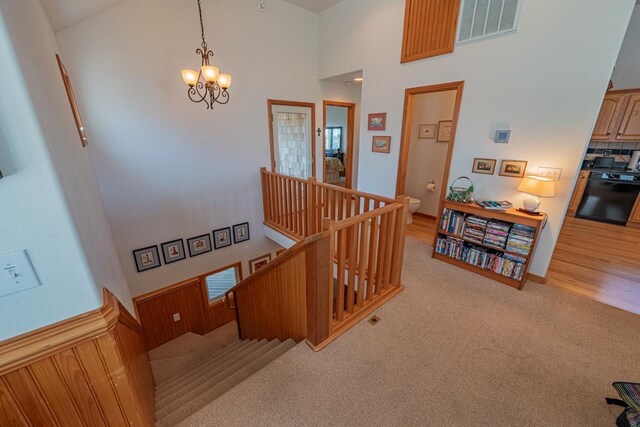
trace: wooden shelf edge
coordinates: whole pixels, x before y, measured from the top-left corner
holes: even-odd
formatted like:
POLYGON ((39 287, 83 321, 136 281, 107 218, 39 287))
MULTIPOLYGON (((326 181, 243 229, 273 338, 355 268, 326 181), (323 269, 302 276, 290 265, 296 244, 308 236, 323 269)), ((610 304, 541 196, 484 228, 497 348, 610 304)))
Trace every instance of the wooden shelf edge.
POLYGON ((441 254, 434 251, 433 254, 433 258, 446 262, 453 265, 500 282, 520 290, 522 289, 526 277, 526 273, 523 274, 523 279, 519 280, 513 279, 503 275, 487 270, 481 268, 450 257, 446 255, 441 254))

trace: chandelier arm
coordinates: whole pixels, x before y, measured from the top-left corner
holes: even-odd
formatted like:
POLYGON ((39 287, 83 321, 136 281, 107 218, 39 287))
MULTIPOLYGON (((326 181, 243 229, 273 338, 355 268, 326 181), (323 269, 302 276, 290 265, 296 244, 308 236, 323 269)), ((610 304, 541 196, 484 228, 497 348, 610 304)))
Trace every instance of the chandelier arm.
POLYGON ((203 95, 199 89, 203 89, 204 85, 203 86, 202 82, 198 82, 195 86, 189 88, 188 93, 188 95, 191 101, 197 103, 201 102, 206 100, 207 92, 206 88, 203 95))

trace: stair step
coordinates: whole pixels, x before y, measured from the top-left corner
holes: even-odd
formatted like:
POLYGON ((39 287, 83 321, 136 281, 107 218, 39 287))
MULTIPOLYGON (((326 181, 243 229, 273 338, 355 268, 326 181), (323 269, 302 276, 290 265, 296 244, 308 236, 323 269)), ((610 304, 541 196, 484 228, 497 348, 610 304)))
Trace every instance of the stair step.
POLYGON ((156 396, 173 387, 177 384, 182 382, 191 376, 193 372, 205 365, 209 365, 217 361, 247 345, 248 345, 253 341, 247 340, 239 341, 215 353, 209 354, 205 354, 195 360, 191 360, 181 371, 167 377, 161 381, 156 380, 156 396))
POLYGON ((190 332, 188 332, 170 341, 149 351, 149 357, 151 361, 173 358, 174 357, 183 357, 190 354, 198 353, 211 345, 216 343, 203 336, 190 332))
POLYGON ((177 399, 186 399, 186 396, 195 394, 195 390, 203 384, 211 384, 211 380, 218 380, 238 369, 245 360, 252 357, 264 347, 270 343, 266 340, 259 341, 252 341, 250 345, 244 347, 239 351, 216 363, 201 366, 197 371, 193 371, 191 375, 183 381, 160 394, 156 394, 155 404, 156 414, 164 413, 166 407, 176 405, 177 399))
POLYGON ((263 346, 261 354, 250 361, 243 366, 224 378, 215 383, 199 389, 197 393, 185 400, 171 412, 161 417, 159 413, 157 417, 158 421, 156 425, 159 427, 167 426, 174 426, 182 421, 185 421, 184 425, 191 425, 186 419, 205 407, 211 402, 282 355, 297 344, 290 339, 281 344, 278 340, 273 340, 267 345, 263 346))

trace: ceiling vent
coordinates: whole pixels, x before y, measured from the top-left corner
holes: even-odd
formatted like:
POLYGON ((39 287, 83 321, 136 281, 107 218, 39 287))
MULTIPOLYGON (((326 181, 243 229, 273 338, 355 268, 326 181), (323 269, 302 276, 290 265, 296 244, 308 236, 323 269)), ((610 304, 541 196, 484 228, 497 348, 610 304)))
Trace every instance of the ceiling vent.
POLYGON ((512 32, 517 30, 518 21, 522 0, 463 0, 463 7, 461 11, 460 22, 457 41, 461 43, 485 38, 512 32))

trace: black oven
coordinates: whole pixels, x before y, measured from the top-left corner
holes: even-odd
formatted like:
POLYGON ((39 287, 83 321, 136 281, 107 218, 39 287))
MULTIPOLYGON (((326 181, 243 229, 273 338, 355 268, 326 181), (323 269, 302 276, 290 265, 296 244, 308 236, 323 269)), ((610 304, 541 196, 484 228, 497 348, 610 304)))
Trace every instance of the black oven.
POLYGON ((609 172, 601 172, 593 171, 590 176, 582 199, 575 217, 622 225, 626 224, 640 191, 640 176, 633 174, 609 172))

